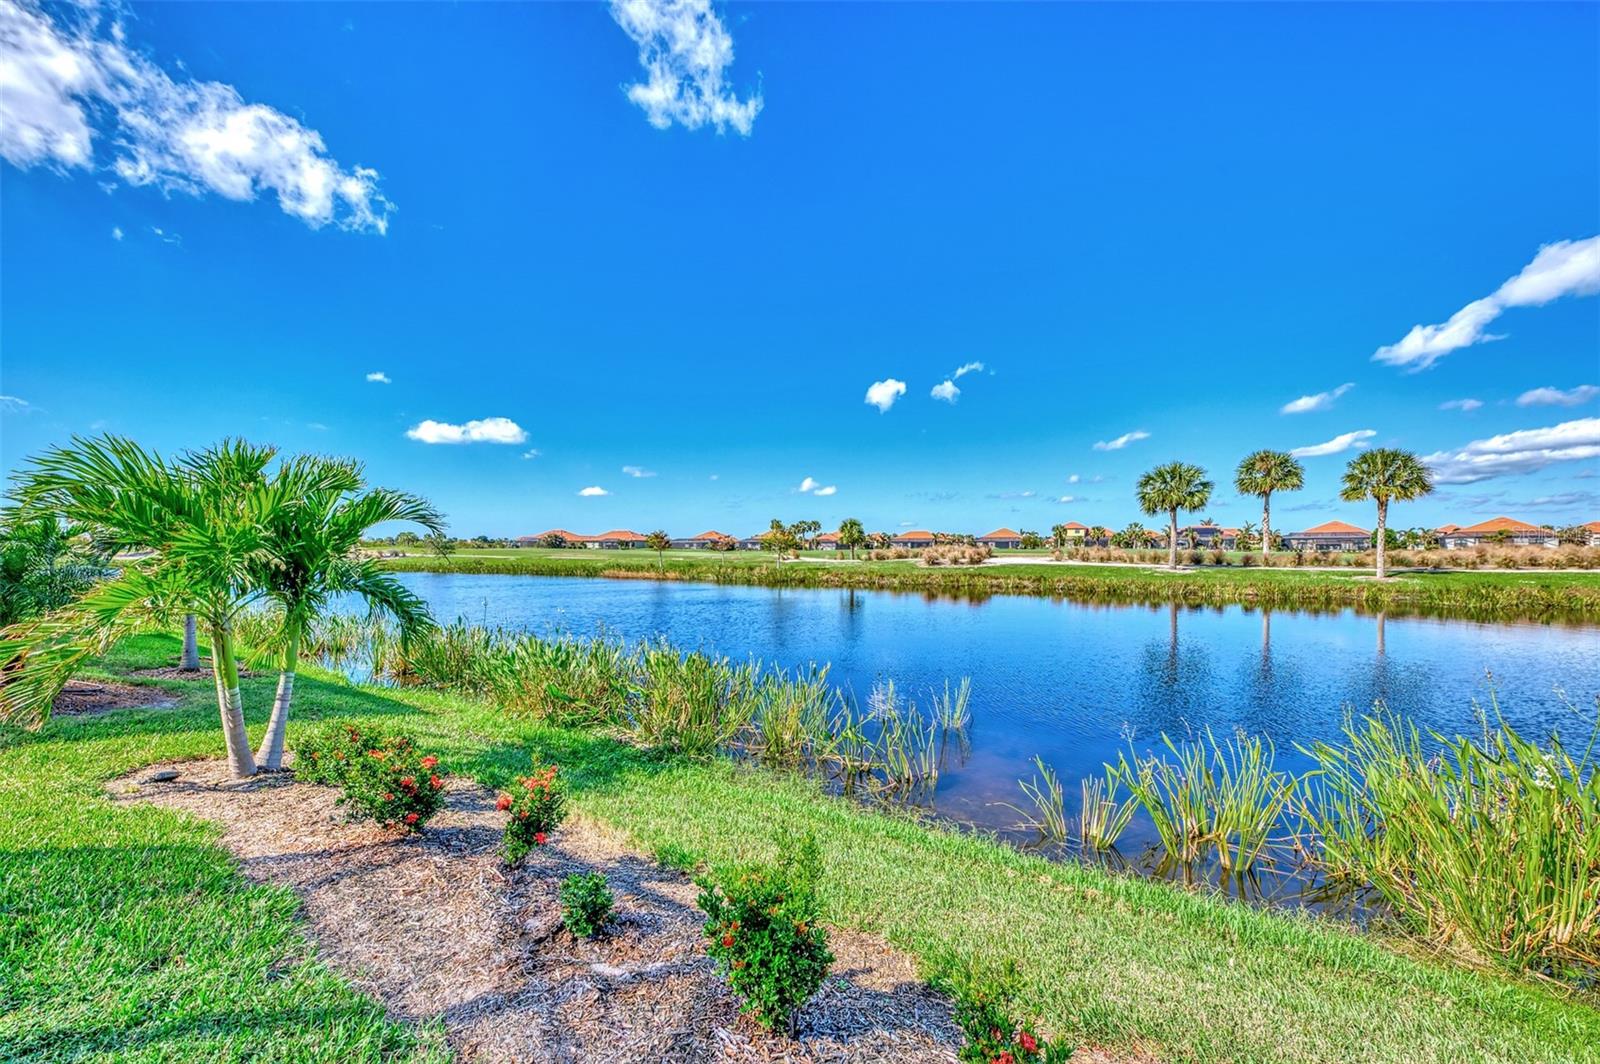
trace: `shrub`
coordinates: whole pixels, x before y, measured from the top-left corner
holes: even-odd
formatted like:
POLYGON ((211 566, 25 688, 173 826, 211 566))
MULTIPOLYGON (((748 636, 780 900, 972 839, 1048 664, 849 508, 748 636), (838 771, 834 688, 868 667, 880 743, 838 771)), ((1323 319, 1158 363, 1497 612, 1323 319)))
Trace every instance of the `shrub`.
POLYGON ((423 754, 409 736, 397 734, 377 739, 365 750, 350 758, 343 779, 344 793, 338 802, 347 806, 352 818, 376 820, 385 827, 400 825, 418 832, 442 804, 443 778, 437 771, 438 757, 423 754))
POLYGON ((548 841, 548 835, 567 817, 565 788, 557 781, 557 765, 540 767, 535 761, 535 770, 531 775, 520 780, 511 792, 500 794, 496 808, 510 813, 504 834, 504 856, 507 863, 513 865, 519 862, 530 852, 548 841))
POLYGON ((294 775, 298 781, 335 786, 344 785, 349 766, 370 747, 358 725, 346 720, 326 724, 297 741, 292 748, 295 754, 294 775))
POLYGON ((1017 975, 1014 962, 1009 961, 996 973, 981 972, 971 966, 959 967, 947 962, 931 981, 936 988, 954 999, 953 1017, 968 1039, 958 1052, 958 1060, 975 1064, 1055 1064, 1067 1061, 1076 1048, 1063 1042, 1041 1038, 1015 1017, 1017 975))
POLYGON ((558 894, 562 909, 564 926, 575 936, 587 938, 597 934, 612 911, 614 899, 603 874, 596 872, 570 874, 561 884, 558 894))
POLYGON ((820 858, 814 838, 808 835, 796 849, 785 851, 776 867, 752 867, 734 872, 719 883, 702 881, 698 905, 708 915, 703 929, 709 942, 708 951, 725 973, 734 991, 745 1000, 741 1008, 770 1030, 781 1026, 793 1035, 798 1010, 820 986, 833 959, 822 922, 817 886, 820 875, 820 858))

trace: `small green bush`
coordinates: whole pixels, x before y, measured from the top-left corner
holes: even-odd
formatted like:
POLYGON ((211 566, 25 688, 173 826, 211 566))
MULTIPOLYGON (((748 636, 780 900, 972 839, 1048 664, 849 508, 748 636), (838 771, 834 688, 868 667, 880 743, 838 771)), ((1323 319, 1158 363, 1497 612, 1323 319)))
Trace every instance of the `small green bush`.
POLYGON ((327 724, 308 734, 292 746, 295 754, 294 775, 298 781, 335 786, 343 786, 350 766, 369 746, 360 727, 350 721, 335 721, 327 724))
POLYGON ((613 909, 614 899, 604 875, 599 872, 569 874, 560 886, 558 894, 562 908, 564 925, 575 936, 589 938, 598 933, 613 909))
POLYGON ((387 827, 399 825, 411 831, 420 831, 442 804, 443 777, 437 772, 438 757, 423 754, 410 736, 398 734, 367 741, 372 745, 348 759, 343 778, 344 793, 338 802, 347 806, 353 819, 372 819, 387 827))
POLYGON ((799 1009, 820 986, 834 958, 828 948, 817 889, 821 862, 814 838, 807 836, 797 848, 786 851, 776 867, 750 867, 735 872, 716 883, 702 880, 698 905, 708 915, 703 930, 709 942, 708 951, 725 973, 734 991, 743 999, 742 1009, 768 1029, 782 1028, 793 1034, 799 1009))
POLYGON ((975 1064, 1056 1064, 1068 1061, 1076 1048, 1061 1041, 1053 1042, 1038 1035, 1015 1017, 1017 976, 1014 962, 1009 962, 997 972, 980 971, 970 966, 960 967, 946 963, 931 981, 936 988, 954 999, 953 1017, 965 1033, 967 1041, 958 1052, 958 1060, 975 1064))
POLYGON ((557 765, 540 767, 536 761, 534 773, 520 780, 510 793, 502 793, 497 800, 497 808, 510 813, 504 835, 504 854, 506 862, 513 865, 519 862, 530 852, 548 841, 548 835, 567 817, 565 788, 557 781, 557 765))

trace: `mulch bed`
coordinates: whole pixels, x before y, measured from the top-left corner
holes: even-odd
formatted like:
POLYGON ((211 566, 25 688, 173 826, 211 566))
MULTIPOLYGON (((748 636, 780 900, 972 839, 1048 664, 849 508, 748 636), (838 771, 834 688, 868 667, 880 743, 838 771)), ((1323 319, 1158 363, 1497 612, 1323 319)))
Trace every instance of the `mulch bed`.
MULTIPOLYGON (((176 680, 209 680, 213 679, 211 659, 203 656, 200 668, 196 670, 188 670, 175 666, 168 666, 137 670, 133 670, 128 674, 140 677, 176 680)), ((243 666, 239 666, 239 677, 244 678, 251 678, 260 674, 243 666)))
POLYGON ((629 850, 602 825, 575 816, 517 869, 506 869, 497 851, 506 815, 494 809, 495 795, 463 779, 448 782, 445 807, 417 837, 345 820, 332 788, 297 783, 286 773, 234 781, 223 761, 190 761, 148 767, 110 784, 118 800, 149 802, 219 822, 247 877, 296 890, 318 954, 405 1022, 440 1020, 457 1055, 470 1061, 808 1061, 893 1062, 954 1061, 961 1037, 946 1000, 918 981, 912 960, 871 935, 836 929, 829 934, 836 960, 824 987, 804 1008, 795 1040, 767 1034, 745 1016, 704 951, 696 888, 686 876, 629 850), (605 873, 618 902, 607 933, 594 940, 576 939, 561 926, 557 887, 566 874, 594 870, 605 873), (151 782, 160 770, 177 771, 175 781, 151 782))
POLYGON ((68 717, 93 716, 124 708, 170 708, 178 704, 179 699, 157 688, 97 681, 69 680, 53 702, 52 715, 68 717))

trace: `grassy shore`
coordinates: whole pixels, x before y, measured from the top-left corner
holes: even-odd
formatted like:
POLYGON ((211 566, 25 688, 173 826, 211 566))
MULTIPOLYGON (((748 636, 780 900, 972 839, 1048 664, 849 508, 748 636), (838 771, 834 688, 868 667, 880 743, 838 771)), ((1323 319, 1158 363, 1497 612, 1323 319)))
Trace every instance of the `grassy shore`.
POLYGON ((461 550, 447 560, 423 554, 386 560, 385 565, 401 571, 417 571, 664 579, 781 587, 831 587, 906 591, 969 597, 996 594, 1028 594, 1112 602, 1214 605, 1242 603, 1289 608, 1358 608, 1450 614, 1476 618, 1593 620, 1600 617, 1600 571, 1573 572, 1505 571, 1405 571, 1381 583, 1359 569, 1334 571, 1229 567, 1188 569, 1174 573, 1155 568, 1040 562, 964 568, 928 568, 911 561, 851 561, 823 552, 780 564, 765 552, 667 551, 660 557, 650 552, 531 549, 461 550))
MULTIPOLYGON (((302 675, 291 734, 330 716, 380 720, 411 731, 440 753, 446 768, 496 787, 527 768, 530 749, 563 764, 578 808, 626 832, 646 852, 673 846, 716 864, 767 854, 777 824, 787 836, 814 830, 824 851, 830 920, 877 932, 923 959, 944 955, 1016 961, 1032 1017, 1072 1038, 1179 1061, 1600 1061, 1600 1009, 1592 996, 1461 968, 1314 920, 1261 912, 1185 893, 1168 885, 1043 861, 982 838, 874 813, 820 793, 815 785, 715 760, 695 762, 648 753, 591 732, 558 729, 512 717, 484 704, 436 692, 356 688, 312 669, 302 675)), ((299 931, 292 896, 247 883, 204 823, 153 807, 115 805, 103 796, 103 781, 157 760, 220 755, 222 746, 207 680, 160 683, 183 700, 178 708, 52 722, 40 732, 0 735, 0 1056, 32 1059, 375 1060, 437 1055, 437 1035, 397 1025, 317 959, 299 931)), ((110 677, 176 659, 177 641, 152 635, 129 641, 102 665, 110 677)), ((273 677, 244 681, 251 728, 263 725, 273 677)))

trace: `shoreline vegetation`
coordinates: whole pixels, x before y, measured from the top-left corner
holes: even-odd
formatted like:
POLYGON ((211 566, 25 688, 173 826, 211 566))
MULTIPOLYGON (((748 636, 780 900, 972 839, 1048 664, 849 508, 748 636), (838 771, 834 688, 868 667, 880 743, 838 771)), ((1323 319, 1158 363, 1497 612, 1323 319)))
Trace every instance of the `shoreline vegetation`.
MULTIPOLYGON (((593 729, 565 727, 506 710, 490 699, 419 687, 353 686, 336 674, 308 666, 289 740, 334 718, 399 723, 439 752, 445 769, 494 788, 525 768, 529 749, 562 764, 575 806, 653 853, 719 866, 771 855, 770 822, 815 835, 828 870, 827 921, 876 933, 930 965, 979 960, 1016 963, 1020 1003, 1049 1031, 1110 1049, 1174 1060, 1594 1061, 1600 1044, 1600 1015, 1591 991, 1463 965, 1404 940, 1353 931, 1330 920, 1261 911, 1159 883, 1033 856, 981 836, 878 813, 825 793, 814 781, 733 761, 648 750, 593 729)), ((0 935, 0 953, 13 973, 0 1035, 27 1053, 113 1052, 140 1045, 151 1058, 214 1054, 270 1025, 276 1048, 325 1059, 384 1059, 429 1036, 393 1022, 310 952, 288 894, 246 881, 207 823, 157 809, 115 807, 98 785, 143 765, 222 753, 207 681, 152 681, 134 673, 176 660, 178 639, 146 634, 123 642, 88 673, 182 699, 176 708, 52 720, 37 732, 8 731, 0 741, 0 907, 14 916, 0 935), (219 994, 163 976, 173 956, 229 976, 219 994), (203 1010, 214 1020, 175 1024, 128 1005, 162 993, 167 1017, 203 1010), (241 904, 255 913, 248 931, 234 919, 241 904), (164 853, 155 865, 131 854, 164 853)), ((272 677, 245 676, 247 716, 253 727, 265 722, 272 677)))
POLYGON ((405 555, 380 559, 379 565, 391 571, 670 580, 752 586, 902 591, 970 598, 998 594, 1046 596, 1093 602, 1214 606, 1237 604, 1281 608, 1395 610, 1480 619, 1563 620, 1582 622, 1600 621, 1600 571, 1556 572, 1533 570, 1397 570, 1381 582, 1357 568, 1340 570, 1203 566, 1179 571, 1088 562, 1059 562, 1042 553, 1036 561, 957 567, 926 567, 914 559, 853 561, 810 555, 781 563, 768 554, 693 551, 647 552, 520 548, 499 550, 459 550, 449 555, 405 555))

